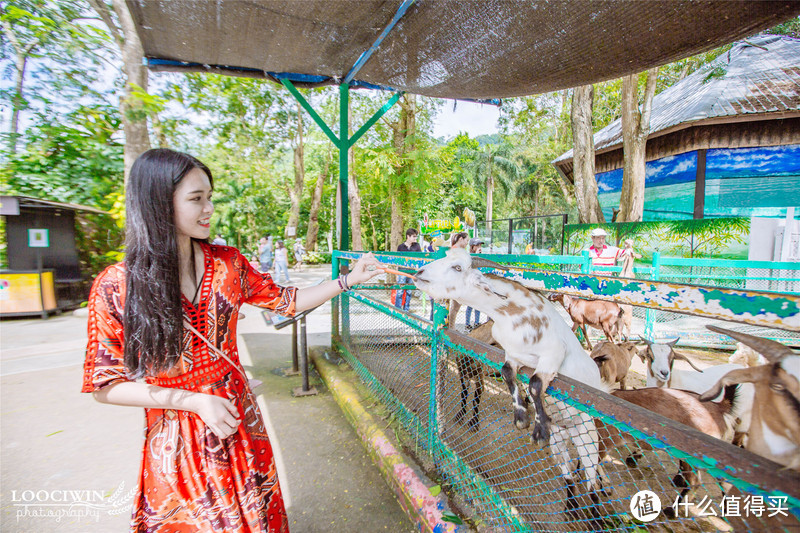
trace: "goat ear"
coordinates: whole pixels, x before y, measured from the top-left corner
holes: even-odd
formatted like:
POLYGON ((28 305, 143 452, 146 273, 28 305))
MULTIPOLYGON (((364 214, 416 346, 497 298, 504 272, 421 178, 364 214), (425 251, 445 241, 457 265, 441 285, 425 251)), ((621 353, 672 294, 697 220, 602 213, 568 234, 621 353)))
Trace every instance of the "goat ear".
POLYGON ((667 343, 669 346, 674 348, 674 347, 680 339, 680 337, 679 337, 675 339, 674 340, 667 343))
POLYGON ((646 364, 647 360, 647 355, 646 357, 647 349, 646 347, 644 350, 636 350, 636 355, 640 358, 642 362, 646 364))
POLYGON ((709 401, 717 397, 725 387, 733 384, 752 383, 767 379, 771 372, 771 365, 764 365, 762 366, 749 368, 737 369, 732 370, 719 379, 717 383, 712 388, 700 395, 699 399, 704 402, 709 401))
POLYGON ((677 352, 673 350, 674 356, 675 359, 679 359, 687 362, 694 369, 699 372, 703 372, 703 370, 697 367, 694 363, 689 357, 684 354, 680 352, 677 352))
POLYGON ((474 280, 476 286, 488 294, 494 295, 502 299, 507 299, 507 294, 503 294, 496 291, 488 281, 486 277, 481 272, 477 270, 473 270, 470 275, 474 280))

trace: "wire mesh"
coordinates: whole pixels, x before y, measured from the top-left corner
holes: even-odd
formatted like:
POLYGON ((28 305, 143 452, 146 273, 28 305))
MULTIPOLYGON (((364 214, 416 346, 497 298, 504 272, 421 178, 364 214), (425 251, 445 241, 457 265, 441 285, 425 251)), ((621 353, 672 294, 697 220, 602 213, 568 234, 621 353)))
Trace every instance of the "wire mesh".
MULTIPOLYGON (((549 390, 545 408, 553 420, 551 427, 554 438, 548 443, 532 442, 530 428, 521 430, 515 427, 511 396, 500 375, 501 360, 488 358, 486 350, 472 350, 440 333, 422 310, 421 298, 414 298, 407 313, 395 307, 390 288, 382 289, 379 284, 345 295, 340 316, 341 348, 343 355, 411 437, 416 448, 424 450, 434 471, 429 473, 440 480, 456 503, 470 515, 479 531, 559 531, 642 530, 644 523, 633 518, 631 504, 642 513, 653 510, 644 490, 652 491, 673 514, 664 511, 646 525, 647 531, 795 531, 800 527, 797 494, 789 496, 770 487, 768 472, 757 485, 736 478, 735 469, 718 469, 717 458, 743 452, 722 441, 712 441, 712 448, 720 451, 700 461, 693 455, 692 438, 682 439, 681 434, 692 431, 676 424, 671 438, 656 438, 646 428, 667 427, 672 423, 654 415, 638 426, 626 423, 628 411, 603 411, 593 406, 609 396, 596 390, 588 401, 572 399, 569 387, 549 390), (723 495, 724 482, 737 485, 723 495), (600 481, 592 488, 597 464, 600 481)), ((459 324, 453 328, 467 332, 468 328, 459 324)), ((523 387, 528 377, 519 376, 523 387)))

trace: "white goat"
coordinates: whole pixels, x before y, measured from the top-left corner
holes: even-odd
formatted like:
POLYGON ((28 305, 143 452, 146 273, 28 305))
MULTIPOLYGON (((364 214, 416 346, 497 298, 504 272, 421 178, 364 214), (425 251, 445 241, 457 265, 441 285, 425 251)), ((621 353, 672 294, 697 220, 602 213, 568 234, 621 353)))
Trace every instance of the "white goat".
POLYGON ((701 401, 709 401, 717 396, 722 388, 735 383, 751 383, 755 388, 751 423, 745 448, 792 469, 800 470, 800 357, 781 343, 714 326, 708 325, 708 329, 725 334, 751 347, 767 358, 768 364, 754 367, 732 370, 725 375, 710 389, 700 396, 701 401))
POLYGON ((654 343, 640 336, 641 341, 647 344, 647 348, 643 351, 639 351, 639 356, 646 365, 647 371, 647 387, 658 387, 669 386, 668 384, 672 374, 672 368, 675 360, 678 359, 688 362, 690 366, 699 372, 704 372, 694 364, 688 357, 681 353, 674 350, 674 346, 678 342, 679 338, 667 343, 654 343))
POLYGON ((516 375, 521 367, 535 369, 529 384, 529 393, 535 409, 535 424, 531 435, 534 442, 548 439, 554 454, 561 457, 560 467, 566 482, 568 507, 575 506, 574 478, 567 443, 570 439, 575 446, 594 501, 599 501, 598 493, 602 488, 599 472, 598 438, 593 419, 584 413, 557 401, 548 407, 552 421, 544 410, 542 396, 557 372, 593 387, 603 389, 598 368, 587 355, 565 321, 547 298, 515 281, 491 274, 483 274, 477 267, 486 266, 503 269, 508 268, 475 256, 471 257, 465 250, 453 249, 448 251, 446 257, 429 263, 416 273, 415 285, 435 300, 452 299, 481 311, 494 320, 492 335, 504 349, 506 359, 501 372, 513 399, 515 425, 522 430, 530 424, 525 398, 517 386, 516 375))
POLYGON ((768 360, 748 346, 741 342, 737 342, 735 351, 729 358, 729 363, 741 365, 743 367, 753 367, 768 364, 768 360))

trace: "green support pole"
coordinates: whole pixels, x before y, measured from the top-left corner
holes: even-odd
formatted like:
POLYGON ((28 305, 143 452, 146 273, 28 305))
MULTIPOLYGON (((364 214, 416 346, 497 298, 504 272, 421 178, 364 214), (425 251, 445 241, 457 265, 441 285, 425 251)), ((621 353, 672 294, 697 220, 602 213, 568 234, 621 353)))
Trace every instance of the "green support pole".
MULTIPOLYGON (((656 310, 651 309, 647 309, 645 315, 645 322, 644 337, 650 341, 655 341, 655 333, 654 328, 656 320, 656 310)), ((653 252, 652 275, 652 280, 657 281, 659 278, 660 272, 660 252, 653 252)))
POLYGON ((588 250, 583 250, 582 254, 583 258, 583 262, 581 272, 586 274, 590 274, 592 270, 592 265, 590 256, 588 250))
POLYGON ((338 147, 339 151, 340 216, 340 224, 339 249, 345 251, 350 249, 349 238, 349 205, 348 188, 349 166, 349 152, 351 145, 349 139, 349 85, 344 83, 339 86, 340 92, 340 130, 338 147))
MULTIPOLYGON (((339 313, 340 303, 343 297, 341 296, 337 296, 332 300, 331 315, 331 332, 333 338, 339 337, 339 313)), ((332 258, 332 280, 336 280, 340 274, 340 258, 334 254, 332 258)))
POLYGON ((439 386, 441 382, 439 378, 439 361, 444 344, 441 337, 441 333, 448 315, 448 309, 434 302, 433 325, 431 343, 431 351, 429 392, 429 417, 428 448, 433 455, 438 446, 440 429, 439 418, 440 409, 439 404, 442 398, 442 392, 439 386))

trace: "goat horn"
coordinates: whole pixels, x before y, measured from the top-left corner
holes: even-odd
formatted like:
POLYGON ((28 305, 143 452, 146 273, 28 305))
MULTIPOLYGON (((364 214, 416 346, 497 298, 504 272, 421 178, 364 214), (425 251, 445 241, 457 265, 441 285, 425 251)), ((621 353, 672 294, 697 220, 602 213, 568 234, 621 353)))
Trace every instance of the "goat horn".
POLYGON ((789 355, 795 355, 791 349, 779 342, 731 330, 713 325, 705 325, 709 330, 729 336, 741 342, 750 347, 767 358, 770 363, 775 363, 779 362, 789 355))
POLYGON ((675 352, 673 349, 674 357, 676 359, 678 359, 686 361, 693 368, 699 372, 703 373, 703 370, 699 368, 694 364, 692 360, 685 355, 679 352, 675 352))
POLYGON ((643 342, 649 346, 650 346, 654 343, 651 341, 650 341, 642 336, 640 335, 639 334, 639 339, 643 342))
POLYGON ((479 268, 486 267, 493 268, 505 271, 509 271, 509 267, 484 258, 478 257, 473 257, 471 263, 473 268, 479 268))

